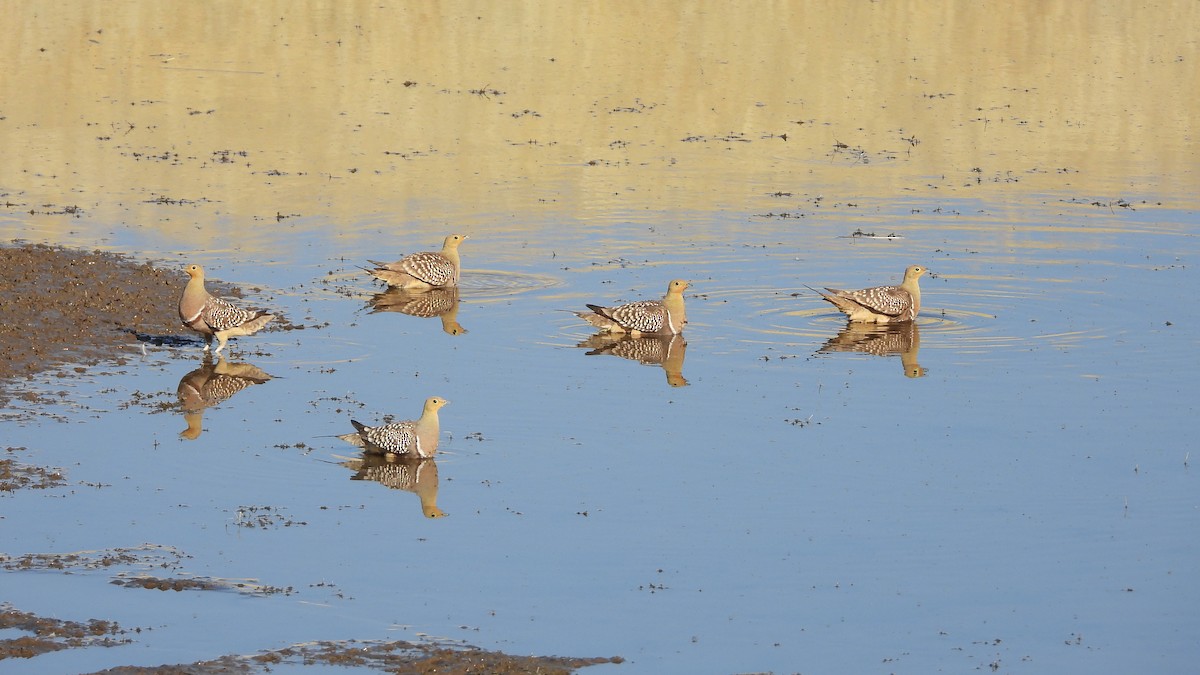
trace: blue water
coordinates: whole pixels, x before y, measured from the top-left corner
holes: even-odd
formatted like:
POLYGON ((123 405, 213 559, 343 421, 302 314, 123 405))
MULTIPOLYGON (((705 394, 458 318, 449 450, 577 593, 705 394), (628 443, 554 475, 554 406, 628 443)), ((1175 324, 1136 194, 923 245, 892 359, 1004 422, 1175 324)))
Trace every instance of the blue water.
MULTIPOLYGON (((458 319, 466 333, 449 335, 439 320, 370 311, 372 284, 354 265, 380 256, 370 220, 323 231, 314 221, 257 235, 282 242, 267 266, 221 251, 187 252, 214 277, 262 289, 242 302, 276 309, 310 328, 235 339, 230 361, 251 363, 273 377, 204 412, 200 437, 180 439, 186 421, 172 406, 178 380, 201 363, 200 349, 130 345, 134 360, 113 374, 41 378, 30 387, 65 392, 62 405, 35 408, 33 421, 2 421, 4 442, 20 462, 64 469, 67 487, 5 495, 2 521, 7 553, 92 551, 154 543, 181 553, 170 568, 5 572, 3 598, 22 610, 77 620, 100 617, 143 630, 129 647, 64 651, 35 660, 39 672, 77 672, 119 665, 181 663, 314 640, 450 638, 511 653, 625 657, 627 663, 586 672, 1135 672, 1188 672, 1197 657, 1197 479, 1186 422, 1195 412, 1196 311, 1179 300, 1199 284, 1196 210, 1163 207, 1043 218, 1031 200, 1017 229, 990 225, 983 216, 906 217, 908 204, 874 218, 764 219, 758 204, 717 212, 642 212, 596 222, 533 223, 533 237, 468 221, 458 319), (817 351, 846 324, 806 287, 893 284, 910 263, 927 264, 917 360, 925 375, 907 378, 900 356, 817 351), (426 519, 416 494, 353 478, 355 449, 332 436, 350 431, 349 420, 411 419, 430 395, 446 396, 437 501, 447 518, 426 519), (663 368, 580 349, 592 331, 568 312, 589 303, 660 297, 675 276, 690 279, 683 386, 670 387, 663 368), (255 579, 287 593, 161 592, 112 586, 114 574, 255 579), (863 223, 902 235, 892 241, 846 237, 863 223)), ((167 260, 177 251, 170 238, 113 227, 110 244, 167 260)), ((924 204, 976 214, 997 204, 938 200, 924 204)))
MULTIPOLYGON (((74 567, 0 572, 0 602, 43 617, 115 620, 130 643, 0 661, 0 672, 82 673, 123 665, 181 664, 317 641, 426 640, 527 654, 625 658, 586 673, 1193 673, 1200 658, 1200 501, 1190 425, 1197 412, 1199 194, 1193 5, 1077 7, 1067 2, 993 3, 656 3, 609 12, 565 3, 400 3, 110 4, 97 12, 18 1, 12 40, 0 41, 0 237, 111 251, 179 269, 191 261, 247 292, 241 303, 280 312, 301 329, 234 339, 228 361, 264 374, 223 402, 185 415, 176 391, 203 362, 199 348, 128 344, 124 364, 47 373, 20 385, 54 397, 54 405, 14 398, 0 417, 5 459, 62 470, 65 486, 0 494, 0 554, 80 553, 74 567), (376 288, 357 266, 435 247, 451 232, 468 234, 457 310, 434 319, 378 310, 376 288), (586 305, 660 297, 672 278, 689 279, 687 333, 644 363, 609 352, 573 313, 586 305), (430 395, 443 396, 441 454, 413 486, 396 465, 371 466, 383 480, 363 478, 357 449, 335 438, 360 422, 415 418, 430 395), (917 325, 884 332, 854 330, 809 288, 895 284, 908 264, 928 266, 917 325), (153 591, 123 585, 141 575, 209 583, 224 590, 153 591), (103 566, 105 556, 128 549, 134 561, 103 566)), ((271 672, 312 672, 292 662, 271 672)))

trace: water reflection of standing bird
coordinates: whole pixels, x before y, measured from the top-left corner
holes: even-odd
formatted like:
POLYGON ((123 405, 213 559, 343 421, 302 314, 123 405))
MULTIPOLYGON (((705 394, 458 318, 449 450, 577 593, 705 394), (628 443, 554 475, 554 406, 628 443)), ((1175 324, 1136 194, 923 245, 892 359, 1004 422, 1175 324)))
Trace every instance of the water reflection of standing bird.
POLYGON ((905 376, 911 378, 923 377, 927 371, 919 365, 917 360, 920 347, 920 329, 917 323, 912 321, 903 323, 887 324, 875 324, 856 322, 851 322, 836 336, 827 341, 817 353, 842 352, 855 352, 881 356, 899 355, 905 376))
POLYGON ((413 289, 423 289, 456 286, 459 280, 461 268, 458 247, 468 236, 459 234, 451 234, 444 239, 443 247, 440 252, 421 252, 411 254, 391 263, 368 261, 376 266, 372 269, 366 269, 367 273, 391 287, 413 289))
POLYGON ((590 349, 586 355, 598 355, 607 354, 649 365, 658 365, 663 368, 668 384, 673 387, 685 386, 689 383, 683 376, 682 371, 687 345, 683 335, 640 337, 636 338, 624 335, 615 335, 602 333, 591 336, 576 346, 590 349))
POLYGON ((365 455, 360 458, 351 459, 343 462, 344 466, 356 472, 350 480, 365 480, 377 482, 389 488, 411 492, 419 497, 423 515, 428 518, 438 518, 448 515, 437 506, 439 482, 437 461, 431 458, 401 457, 393 455, 365 455))
POLYGON ((456 287, 421 290, 390 288, 384 292, 375 294, 368 303, 373 313, 382 312, 395 312, 422 318, 432 318, 436 317, 441 319, 443 331, 451 335, 464 335, 467 331, 457 320, 459 301, 459 289, 456 287))
POLYGON ((177 396, 188 427, 179 435, 192 441, 202 433, 202 420, 204 410, 227 400, 235 394, 252 385, 265 383, 271 376, 250 363, 228 363, 222 355, 214 365, 210 356, 206 354, 202 366, 184 375, 177 386, 177 396))
POLYGON ((851 321, 885 324, 889 323, 913 321, 919 313, 921 304, 921 295, 918 280, 928 270, 918 265, 913 265, 906 268, 902 282, 899 286, 883 286, 851 291, 828 288, 823 291, 812 289, 848 316, 851 321))

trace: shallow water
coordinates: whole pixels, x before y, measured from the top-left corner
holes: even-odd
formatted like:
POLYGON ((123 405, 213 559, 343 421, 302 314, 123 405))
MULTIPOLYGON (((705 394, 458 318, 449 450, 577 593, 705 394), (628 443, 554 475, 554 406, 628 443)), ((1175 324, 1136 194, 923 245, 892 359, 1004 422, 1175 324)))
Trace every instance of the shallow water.
POLYGON ((1185 421, 1196 413, 1197 312, 1183 300, 1198 279, 1196 109, 1181 93, 1198 89, 1192 3, 1132 11, 1101 2, 1079 17, 1072 2, 926 7, 898 4, 773 5, 773 13, 715 5, 623 5, 619 16, 543 2, 505 13, 487 4, 310 5, 262 2, 248 16, 159 4, 82 17, 42 7, 5 51, 4 89, 29 87, 31 100, 1 109, 2 237, 117 250, 174 265, 193 260, 249 290, 245 304, 278 309, 306 329, 236 339, 230 358, 272 376, 203 411, 199 436, 186 441, 176 387, 201 361, 200 349, 153 347, 116 373, 30 383, 63 399, 0 427, 21 461, 64 469, 70 487, 6 496, 2 524, 8 554, 87 551, 153 544, 180 552, 176 575, 253 580, 289 593, 151 592, 109 584, 114 575, 160 570, 5 572, 4 599, 27 612, 146 628, 129 647, 67 651, 37 658, 41 673, 186 662, 312 640, 445 637, 515 653, 626 657, 586 672, 735 672, 1128 671, 1189 672, 1197 657, 1197 488, 1185 421), (418 495, 357 476, 355 449, 336 440, 353 419, 414 418, 427 395, 446 396, 435 505, 449 516, 426 519, 418 495), (587 303, 659 297, 672 277, 689 278, 687 333, 665 366, 592 351, 590 328, 570 314, 587 303), (452 320, 373 310, 374 288, 356 265, 434 247, 449 231, 463 232, 464 279, 452 320), (858 336, 807 287, 894 284, 909 263, 927 264, 922 315, 910 330, 858 336))

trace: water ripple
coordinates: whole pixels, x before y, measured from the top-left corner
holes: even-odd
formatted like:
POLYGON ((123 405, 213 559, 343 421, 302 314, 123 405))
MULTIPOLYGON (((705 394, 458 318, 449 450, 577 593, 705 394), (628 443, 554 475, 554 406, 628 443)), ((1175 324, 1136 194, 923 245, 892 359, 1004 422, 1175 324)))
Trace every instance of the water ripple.
MULTIPOLYGON (((1036 321, 1037 317, 1052 313, 1044 294, 1008 289, 987 289, 971 293, 938 294, 935 304, 927 304, 916 321, 923 348, 946 349, 962 353, 983 353, 1001 350, 1027 349, 1037 346, 1071 347, 1087 341, 1104 337, 1098 328, 1065 330, 1049 321, 1036 321)), ((748 310, 741 319, 734 320, 735 327, 748 335, 745 340, 752 343, 795 346, 828 339, 846 328, 846 319, 810 289, 740 288, 697 294, 709 303, 726 303, 748 310)))
MULTIPOLYGON (((462 298, 468 298, 474 301, 489 301, 559 286, 563 283, 560 279, 547 275, 493 270, 471 270, 464 270, 458 286, 462 298)), ((365 299, 385 290, 384 286, 373 280, 358 267, 329 273, 322 277, 317 285, 307 285, 293 290, 298 294, 315 294, 328 297, 348 297, 365 299)))
POLYGON ((507 298, 514 295, 556 287, 563 284, 562 280, 548 275, 492 270, 466 270, 463 274, 459 284, 463 296, 476 300, 507 298))

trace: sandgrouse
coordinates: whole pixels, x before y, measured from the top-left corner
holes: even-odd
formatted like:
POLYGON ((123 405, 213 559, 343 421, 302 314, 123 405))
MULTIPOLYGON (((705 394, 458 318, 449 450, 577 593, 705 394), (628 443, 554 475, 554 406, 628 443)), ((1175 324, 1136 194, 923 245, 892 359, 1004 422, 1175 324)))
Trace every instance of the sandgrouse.
POLYGON ((444 239, 443 247, 440 252, 422 252, 410 254, 395 262, 387 263, 369 260, 376 267, 365 270, 372 276, 384 282, 390 287, 409 289, 439 288, 456 286, 459 280, 461 268, 458 247, 469 236, 460 234, 451 234, 444 239))
POLYGON ((898 286, 883 286, 851 291, 828 288, 824 292, 812 289, 848 316, 850 321, 881 323, 912 321, 917 317, 921 306, 921 295, 918 280, 927 271, 924 266, 912 265, 905 269, 902 283, 898 286))
POLYGON ((623 304, 615 307, 604 307, 588 303, 589 312, 574 312, 577 316, 605 332, 614 333, 627 333, 633 337, 639 337, 643 335, 670 335, 681 334, 687 321, 684 303, 683 291, 689 287, 689 282, 677 278, 669 283, 666 295, 661 301, 640 301, 623 304))
POLYGON ((355 420, 350 421, 357 431, 337 437, 361 448, 367 453, 427 458, 433 456, 437 450, 440 432, 438 410, 450 402, 440 397, 430 397, 425 402, 421 417, 415 421, 401 421, 373 427, 365 425, 355 420))
POLYGON ((204 284, 205 278, 203 268, 197 264, 190 264, 185 269, 189 279, 179 303, 179 315, 184 325, 205 336, 206 342, 204 350, 209 351, 213 335, 218 339, 218 345, 214 353, 220 354, 230 337, 247 336, 257 332, 273 319, 274 315, 261 311, 252 311, 240 308, 222 299, 209 295, 204 284))

